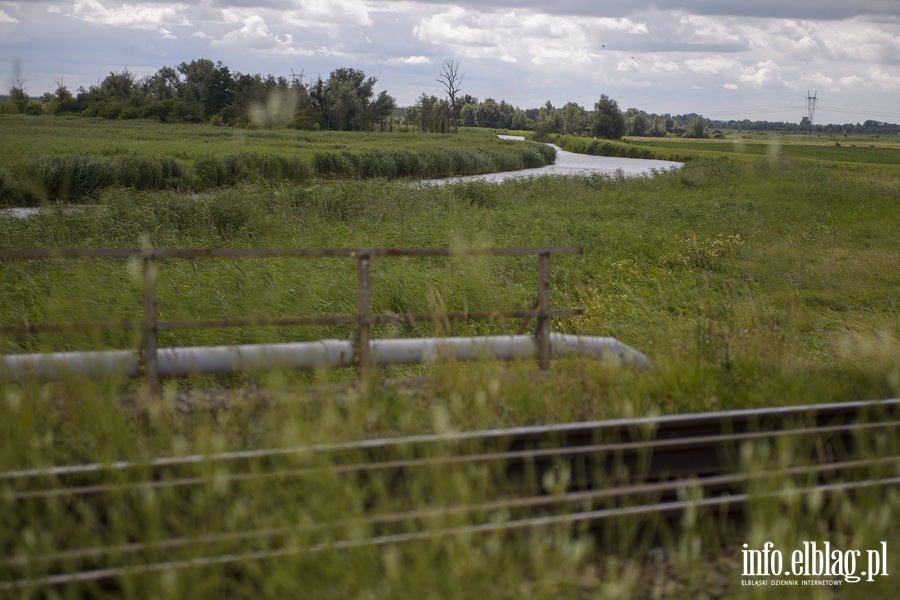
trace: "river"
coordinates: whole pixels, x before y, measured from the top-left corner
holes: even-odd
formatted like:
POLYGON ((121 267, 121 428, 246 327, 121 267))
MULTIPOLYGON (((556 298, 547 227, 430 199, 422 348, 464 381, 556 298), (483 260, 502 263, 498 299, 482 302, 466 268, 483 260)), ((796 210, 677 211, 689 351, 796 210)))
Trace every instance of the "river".
MULTIPOLYGON (((497 173, 441 179, 426 180, 422 183, 435 185, 469 181, 484 181, 496 183, 511 179, 545 176, 583 176, 595 174, 615 176, 620 174, 627 177, 649 176, 657 172, 680 168, 684 163, 670 161, 594 156, 569 152, 551 144, 557 151, 557 158, 555 164, 544 167, 497 173)), ((501 140, 525 141, 525 137, 500 135, 501 140)))

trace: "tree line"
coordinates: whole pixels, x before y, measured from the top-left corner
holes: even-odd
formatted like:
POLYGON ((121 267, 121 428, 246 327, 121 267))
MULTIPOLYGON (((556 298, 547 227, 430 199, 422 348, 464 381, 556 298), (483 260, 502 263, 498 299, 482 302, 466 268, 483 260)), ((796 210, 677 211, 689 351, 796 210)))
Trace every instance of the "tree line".
POLYGON ((710 121, 710 127, 746 131, 761 131, 799 134, 852 135, 856 134, 879 135, 900 135, 900 124, 893 124, 870 119, 862 123, 826 124, 811 124, 808 117, 804 115, 799 122, 738 120, 718 121, 710 121))
POLYGON ((201 59, 161 68, 153 75, 139 78, 127 70, 118 73, 112 72, 100 82, 87 88, 80 87, 75 95, 58 79, 56 91, 46 93, 38 100, 30 99, 22 84, 13 87, 3 107, 4 112, 61 115, 70 114, 111 119, 150 119, 166 122, 208 123, 238 126, 285 126, 301 129, 366 130, 384 126, 396 107, 395 99, 385 92, 375 94, 376 79, 357 69, 341 68, 332 72, 329 77, 304 84, 299 78, 234 72, 220 62, 201 59))
POLYGON ((20 80, 0 105, 0 112, 11 113, 67 115, 71 114, 112 119, 150 119, 166 122, 200 122, 233 126, 286 127, 308 130, 361 131, 399 127, 425 132, 450 133, 460 126, 533 131, 537 140, 553 134, 619 139, 625 136, 679 136, 697 138, 709 137, 711 129, 728 129, 839 134, 861 133, 900 134, 900 126, 872 121, 854 125, 816 125, 811 128, 805 116, 799 123, 756 121, 712 121, 694 113, 682 115, 651 114, 633 107, 622 111, 614 99, 602 94, 591 110, 571 101, 557 108, 549 101, 539 108, 522 109, 490 97, 482 100, 461 92, 464 75, 459 72, 459 60, 445 59, 437 79, 445 91, 445 98, 423 93, 412 106, 398 107, 394 98, 384 91, 375 94, 376 79, 355 68, 336 68, 325 80, 321 76, 304 84, 302 78, 232 72, 226 65, 203 58, 160 69, 152 75, 139 78, 127 70, 111 73, 97 84, 71 92, 60 78, 56 90, 35 99, 28 96, 20 80))
POLYGON ((447 58, 437 79, 447 95, 443 98, 423 93, 412 106, 398 107, 394 98, 384 91, 375 94, 376 79, 353 67, 336 69, 325 80, 321 76, 305 84, 301 78, 233 72, 224 64, 203 58, 160 69, 152 75, 139 78, 129 71, 111 72, 100 82, 72 93, 60 78, 56 90, 33 100, 19 81, 0 107, 7 113, 74 115, 112 119, 150 119, 166 122, 200 122, 235 126, 290 127, 299 129, 360 131, 401 127, 427 132, 449 133, 460 126, 534 131, 538 138, 551 134, 587 135, 617 140, 625 135, 703 134, 705 121, 699 120, 694 128, 670 116, 649 115, 636 109, 620 110, 616 101, 603 94, 592 112, 572 102, 556 109, 549 101, 543 107, 525 110, 492 98, 482 100, 460 92, 464 77, 459 70, 459 61, 447 58))

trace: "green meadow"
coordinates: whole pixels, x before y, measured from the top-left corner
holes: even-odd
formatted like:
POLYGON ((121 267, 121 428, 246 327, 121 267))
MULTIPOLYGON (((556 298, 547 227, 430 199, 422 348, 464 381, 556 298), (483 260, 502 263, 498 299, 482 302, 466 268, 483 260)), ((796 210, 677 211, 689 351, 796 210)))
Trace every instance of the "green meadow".
MULTIPOLYGON (((428 186, 416 183, 417 174, 361 173, 362 155, 402 156, 481 156, 488 171, 504 161, 545 160, 545 153, 475 132, 444 136, 237 131, 212 127, 34 119, 1 119, 0 169, 8 185, 46 208, 24 219, 0 211, 0 247, 391 247, 582 246, 584 255, 552 258, 552 306, 584 308, 584 315, 554 321, 554 331, 616 338, 648 355, 653 367, 641 372, 598 361, 558 360, 543 374, 532 361, 381 367, 358 386, 354 372, 267 372, 166 380, 161 398, 145 398, 139 382, 69 378, 49 382, 0 380, 0 470, 296 446, 380 437, 683 412, 896 397, 900 392, 900 166, 889 160, 896 148, 767 146, 724 142, 658 141, 647 144, 690 159, 680 171, 639 178, 601 176, 428 186), (59 157, 83 157, 109 166, 126 158, 176 161, 182 183, 138 186, 112 178, 86 192, 74 208, 50 199, 41 180, 24 178, 35 163, 59 157), (245 168, 246 177, 199 184, 202 162, 225 156, 257 156, 263 165, 304 163, 303 177, 265 177, 265 167, 245 168), (317 156, 345 157, 357 169, 340 176, 317 170, 317 156), (211 389, 219 392, 215 410, 198 395, 211 389)), ((775 539, 783 549, 805 540, 840 539, 843 548, 870 548, 887 539, 892 573, 896 573, 900 498, 895 490, 846 493, 824 499, 760 500, 751 511, 746 529, 737 533, 708 514, 686 517, 684 534, 666 539, 664 565, 635 531, 623 526, 615 553, 602 552, 577 526, 544 527, 343 549, 328 544, 372 533, 345 525, 378 510, 398 510, 413 501, 425 506, 474 505, 499 493, 486 473, 458 468, 425 472, 398 495, 379 479, 349 480, 326 475, 302 482, 266 479, 259 463, 239 487, 220 484, 229 466, 204 462, 196 473, 208 483, 191 490, 102 496, 100 505, 50 501, 21 509, 11 497, 16 484, 0 480, 0 541, 8 556, 25 557, 30 578, 47 574, 37 556, 79 545, 111 545, 291 526, 293 534, 246 543, 226 541, 116 558, 126 568, 152 561, 323 544, 325 551, 175 568, 147 575, 133 569, 116 578, 115 592, 94 583, 15 591, 15 597, 123 597, 498 598, 768 597, 772 590, 741 588, 739 545, 775 539), (334 537, 319 524, 342 524, 334 537)), ((165 320, 354 314, 356 271, 348 259, 174 259, 161 262, 159 312, 165 320)), ((373 310, 392 314, 529 308, 536 294, 536 258, 373 258, 373 310)), ((141 319, 140 265, 122 260, 0 261, 0 324, 141 319)), ((332 326, 178 331, 163 335, 162 345, 179 346, 353 338, 352 328, 332 326)), ((134 334, 88 331, 0 336, 0 353, 135 348, 134 334)), ((386 325, 375 328, 377 337, 516 333, 519 321, 386 325)), ((747 449, 747 469, 792 463, 790 448, 747 449)), ((887 596, 893 588, 887 577, 866 587, 843 585, 840 597, 887 596)), ((425 531, 469 524, 469 517, 448 513, 418 523, 425 531)), ((828 589, 783 588, 785 597, 833 597, 828 589)), ((896 451, 896 436, 871 441, 877 452, 896 451)))
POLYGON ((814 136, 771 134, 744 134, 740 132, 729 131, 720 138, 694 139, 675 137, 633 137, 617 141, 593 139, 567 135, 550 136, 553 142, 568 151, 595 155, 687 161, 702 158, 726 158, 739 161, 778 160, 782 155, 800 161, 816 161, 832 164, 845 164, 868 170, 886 169, 891 170, 900 164, 900 143, 892 138, 883 138, 878 135, 845 137, 841 136, 814 136))
POLYGON ((172 126, 148 121, 111 121, 100 119, 8 116, 0 122, 4 143, 0 153, 0 206, 34 206, 44 202, 89 202, 110 187, 123 187, 143 191, 198 191, 250 182, 279 182, 302 183, 320 179, 418 179, 480 174, 544 166, 554 161, 554 151, 545 145, 521 144, 499 140, 489 131, 471 130, 455 136, 378 133, 299 132, 294 130, 257 130, 200 125, 172 126))

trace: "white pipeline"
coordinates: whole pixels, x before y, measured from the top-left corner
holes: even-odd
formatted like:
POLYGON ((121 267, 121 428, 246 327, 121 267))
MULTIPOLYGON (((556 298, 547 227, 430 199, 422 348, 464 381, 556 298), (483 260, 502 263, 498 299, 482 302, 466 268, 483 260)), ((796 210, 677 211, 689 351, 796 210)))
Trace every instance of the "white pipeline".
MULTIPOLYGON (((206 347, 162 348, 158 349, 158 371, 160 376, 180 376, 195 373, 226 373, 267 369, 339 368, 353 366, 354 348, 351 341, 323 340, 314 342, 206 347)), ((414 364, 445 360, 467 361, 488 358, 507 360, 537 357, 537 343, 531 335, 510 336, 389 339, 370 341, 370 355, 375 364, 414 364)), ((93 377, 112 376, 138 377, 140 373, 138 354, 133 351, 96 351, 41 354, 24 354, 4 356, 0 378, 19 379, 29 377, 52 379, 65 372, 93 377)), ((610 337, 592 337, 551 333, 551 353, 554 358, 580 356, 613 359, 630 366, 649 368, 649 362, 644 354, 610 337)))

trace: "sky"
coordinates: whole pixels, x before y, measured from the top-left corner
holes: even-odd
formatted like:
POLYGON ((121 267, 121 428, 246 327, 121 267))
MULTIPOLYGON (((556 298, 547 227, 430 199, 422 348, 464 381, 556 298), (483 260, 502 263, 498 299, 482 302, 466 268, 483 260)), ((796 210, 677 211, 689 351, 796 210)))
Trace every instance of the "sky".
POLYGON ((636 108, 656 114, 699 114, 712 119, 742 119, 799 122, 807 113, 809 95, 816 95, 815 123, 861 123, 869 119, 900 124, 900 0, 566 0, 545 3, 534 0, 476 0, 459 2, 358 0, 0 0, 0 86, 4 92, 19 80, 32 97, 55 89, 60 81, 72 91, 96 84, 111 72, 129 71, 139 78, 196 59, 210 59, 240 73, 326 79, 333 70, 350 66, 378 79, 375 92, 386 91, 402 106, 412 105, 421 94, 443 96, 438 76, 446 59, 458 60, 462 94, 504 101, 523 109, 574 102, 590 110, 603 94, 617 101, 621 109, 636 108))

